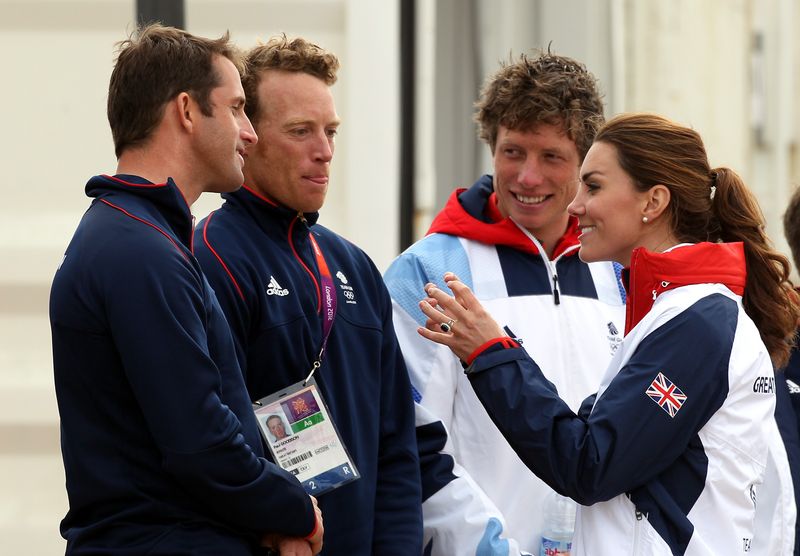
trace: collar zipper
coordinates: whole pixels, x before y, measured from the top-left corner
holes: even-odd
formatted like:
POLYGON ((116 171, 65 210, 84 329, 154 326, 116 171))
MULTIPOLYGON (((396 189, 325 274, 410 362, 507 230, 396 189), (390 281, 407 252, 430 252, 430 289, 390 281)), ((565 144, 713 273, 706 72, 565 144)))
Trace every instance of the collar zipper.
POLYGON ((579 245, 573 245, 566 249, 557 257, 551 261, 548 257, 541 243, 525 228, 511 218, 511 220, 529 240, 533 243, 544 263, 552 283, 552 289, 554 305, 560 305, 560 292, 558 283, 557 264, 560 259, 565 255, 579 248, 579 245))

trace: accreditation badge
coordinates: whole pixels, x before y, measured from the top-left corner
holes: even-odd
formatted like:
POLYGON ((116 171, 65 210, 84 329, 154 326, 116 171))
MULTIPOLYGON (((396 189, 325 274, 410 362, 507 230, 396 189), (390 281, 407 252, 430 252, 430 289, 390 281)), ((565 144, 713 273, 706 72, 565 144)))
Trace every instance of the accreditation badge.
POLYGON ((318 496, 355 480, 360 476, 331 418, 315 380, 311 378, 307 381, 301 381, 255 402, 254 409, 260 428, 274 461, 278 465, 296 476, 310 495, 318 496))

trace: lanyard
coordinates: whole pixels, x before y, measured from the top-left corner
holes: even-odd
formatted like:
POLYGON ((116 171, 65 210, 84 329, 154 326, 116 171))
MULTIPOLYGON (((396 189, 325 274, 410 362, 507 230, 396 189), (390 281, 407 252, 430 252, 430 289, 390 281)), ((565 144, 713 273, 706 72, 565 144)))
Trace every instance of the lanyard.
POLYGON ((320 275, 320 281, 322 300, 322 317, 323 338, 322 345, 318 356, 312 366, 310 373, 304 381, 304 385, 310 380, 316 370, 321 366, 321 362, 333 325, 336 313, 337 301, 335 287, 329 268, 326 262, 321 249, 314 237, 311 231, 309 237, 315 256, 320 275))

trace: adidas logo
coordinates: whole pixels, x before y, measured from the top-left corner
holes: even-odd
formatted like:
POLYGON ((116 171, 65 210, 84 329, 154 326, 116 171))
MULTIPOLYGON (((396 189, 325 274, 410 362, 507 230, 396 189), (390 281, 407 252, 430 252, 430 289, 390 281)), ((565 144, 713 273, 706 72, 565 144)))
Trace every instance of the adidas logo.
POLYGON ((289 294, 289 290, 281 287, 274 277, 270 275, 270 280, 266 291, 267 295, 275 296, 273 295, 281 296, 285 296, 289 294))

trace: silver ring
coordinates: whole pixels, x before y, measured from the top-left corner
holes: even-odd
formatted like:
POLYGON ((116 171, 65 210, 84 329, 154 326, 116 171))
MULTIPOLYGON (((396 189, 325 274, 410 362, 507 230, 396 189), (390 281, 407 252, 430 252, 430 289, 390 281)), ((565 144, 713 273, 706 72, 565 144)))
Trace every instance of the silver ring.
POLYGON ((451 319, 446 323, 442 323, 440 324, 440 328, 443 332, 448 333, 449 333, 456 322, 456 320, 455 319, 451 319))

